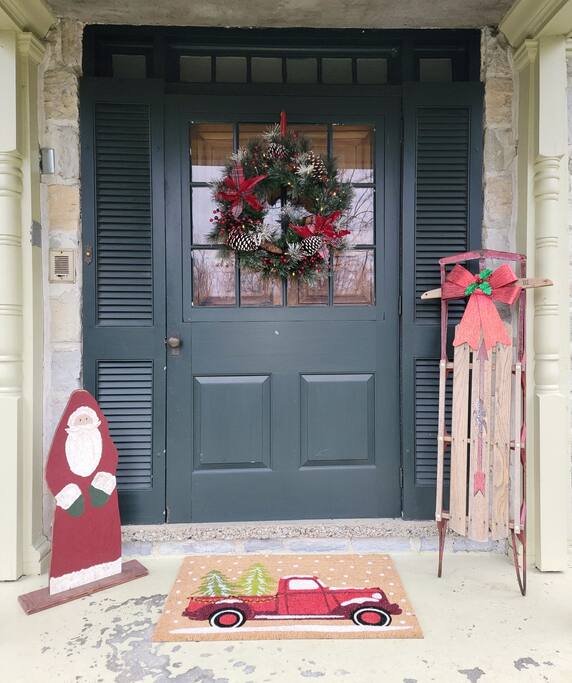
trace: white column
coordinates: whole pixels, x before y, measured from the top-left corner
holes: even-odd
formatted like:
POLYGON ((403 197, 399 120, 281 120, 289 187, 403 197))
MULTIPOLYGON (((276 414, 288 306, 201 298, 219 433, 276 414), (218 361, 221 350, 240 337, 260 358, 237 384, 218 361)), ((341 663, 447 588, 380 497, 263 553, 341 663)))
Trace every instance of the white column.
POLYGON ((0 109, 0 435, 2 446, 0 453, 0 536, 3 545, 0 554, 0 579, 15 579, 22 574, 22 519, 21 442, 22 388, 22 282, 21 219, 22 181, 22 156, 17 150, 17 42, 16 33, 11 31, 0 31, 0 91, 2 95, 2 105, 0 109))
POLYGON ((536 291, 534 295, 534 409, 537 488, 536 563, 539 569, 546 571, 563 570, 567 567, 567 520, 570 489, 568 394, 570 366, 569 362, 568 283, 568 159, 566 45, 564 36, 549 36, 538 39, 537 79, 537 107, 538 115, 536 147, 533 168, 534 228, 534 266, 536 275, 550 277, 555 286, 536 291))

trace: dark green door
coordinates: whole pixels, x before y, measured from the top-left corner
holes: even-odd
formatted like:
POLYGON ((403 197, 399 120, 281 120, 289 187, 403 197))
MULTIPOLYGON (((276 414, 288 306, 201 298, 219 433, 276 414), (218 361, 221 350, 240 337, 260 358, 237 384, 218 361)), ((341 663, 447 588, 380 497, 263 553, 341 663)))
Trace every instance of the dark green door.
POLYGON ((169 522, 318 518, 395 517, 401 514, 399 416, 399 337, 398 314, 400 159, 400 98, 360 97, 171 97, 167 98, 166 125, 167 335, 181 339, 181 347, 167 352, 167 509, 169 522), (279 282, 265 285, 227 260, 206 240, 212 208, 208 182, 219 175, 223 160, 248 138, 276 120, 281 109, 287 110, 289 124, 310 136, 316 151, 336 156, 345 175, 356 185, 352 213, 355 247, 334 264, 333 277, 322 287, 302 289, 279 282))

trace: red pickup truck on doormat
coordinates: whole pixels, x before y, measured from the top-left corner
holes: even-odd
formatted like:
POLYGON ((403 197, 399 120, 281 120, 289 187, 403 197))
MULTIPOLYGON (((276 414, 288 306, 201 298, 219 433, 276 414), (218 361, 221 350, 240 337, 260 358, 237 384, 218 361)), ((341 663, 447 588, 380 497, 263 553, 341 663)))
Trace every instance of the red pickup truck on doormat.
POLYGON ((182 614, 193 620, 208 620, 211 626, 218 628, 238 628, 248 619, 275 620, 350 619, 358 626, 389 626, 392 616, 403 613, 398 604, 390 603, 385 594, 380 588, 339 588, 327 587, 316 576, 287 576, 279 579, 278 590, 276 595, 254 596, 202 597, 191 597, 187 607, 182 614))

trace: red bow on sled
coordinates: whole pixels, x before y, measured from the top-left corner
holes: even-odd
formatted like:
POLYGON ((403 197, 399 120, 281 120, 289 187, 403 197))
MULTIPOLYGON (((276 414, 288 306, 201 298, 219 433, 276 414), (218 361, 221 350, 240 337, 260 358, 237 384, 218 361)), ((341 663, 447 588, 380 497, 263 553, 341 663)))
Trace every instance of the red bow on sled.
POLYGON ((453 345, 458 346, 466 342, 476 351, 482 338, 487 350, 493 347, 497 342, 507 346, 511 345, 511 340, 508 335, 504 324, 493 301, 512 305, 520 295, 521 287, 514 284, 518 279, 508 264, 504 264, 495 270, 485 269, 475 276, 462 266, 457 264, 447 276, 442 291, 442 299, 453 299, 469 297, 465 311, 456 331, 453 345))
POLYGON ((316 215, 311 217, 311 222, 303 226, 293 225, 289 226, 304 239, 312 236, 321 236, 327 241, 338 239, 350 234, 350 230, 337 230, 335 223, 342 215, 342 211, 335 211, 327 216, 316 215))
POLYGON ((260 182, 265 179, 268 175, 260 175, 245 179, 243 169, 241 165, 237 165, 231 174, 224 179, 225 190, 220 190, 216 195, 217 199, 231 203, 231 213, 236 220, 243 211, 245 202, 255 211, 261 211, 263 206, 252 192, 253 188, 260 182))

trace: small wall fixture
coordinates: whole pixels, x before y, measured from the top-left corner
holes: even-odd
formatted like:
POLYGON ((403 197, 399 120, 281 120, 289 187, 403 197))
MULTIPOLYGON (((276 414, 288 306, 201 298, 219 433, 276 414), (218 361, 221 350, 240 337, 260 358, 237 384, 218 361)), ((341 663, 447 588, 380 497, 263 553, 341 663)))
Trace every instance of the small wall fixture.
POLYGON ((51 249, 49 253, 49 281, 54 283, 56 282, 75 283, 75 253, 73 249, 63 250, 59 250, 51 249))
POLYGON ((40 148, 40 170, 42 174, 55 174, 55 150, 52 148, 40 148))

